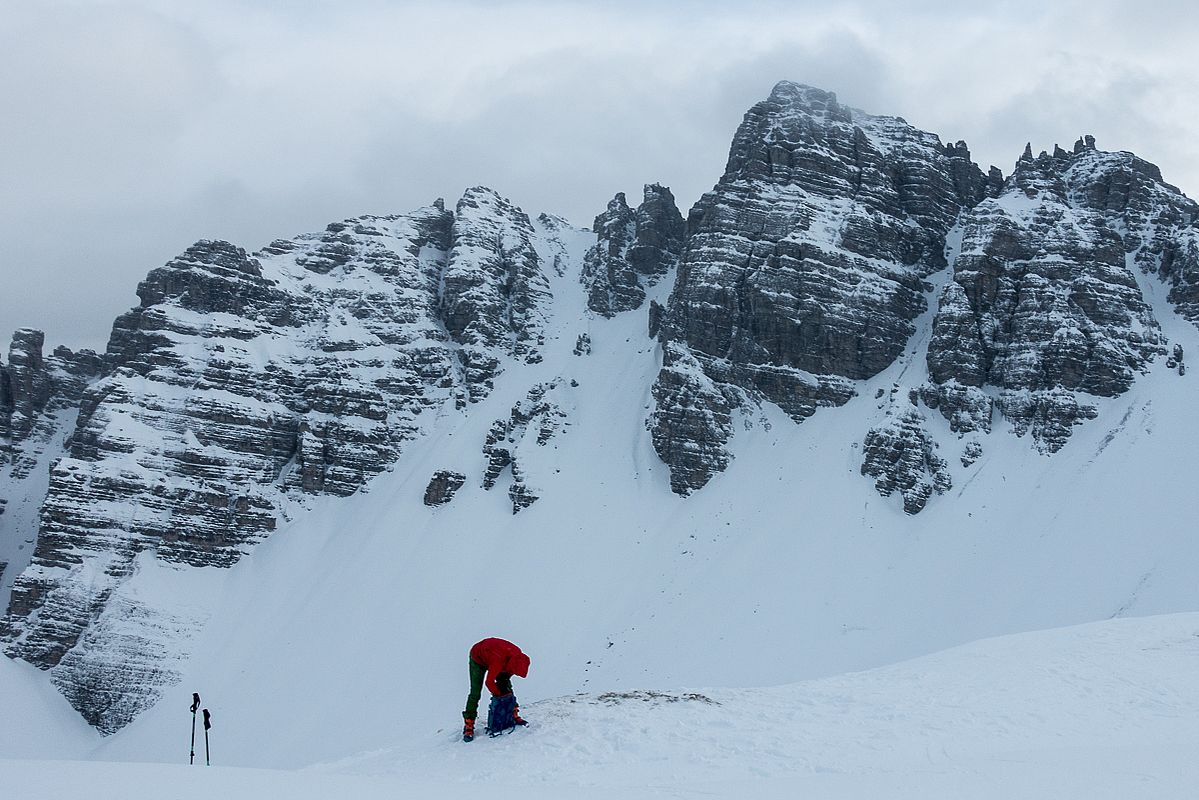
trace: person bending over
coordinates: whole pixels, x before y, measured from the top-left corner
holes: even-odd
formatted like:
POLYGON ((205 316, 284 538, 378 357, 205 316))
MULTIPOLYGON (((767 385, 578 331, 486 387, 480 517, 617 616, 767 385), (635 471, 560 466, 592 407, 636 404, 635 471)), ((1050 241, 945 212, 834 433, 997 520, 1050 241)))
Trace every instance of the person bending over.
MULTIPOLYGON (((470 690, 463 716, 464 720, 463 741, 470 742, 474 736, 474 728, 482 688, 485 684, 492 696, 497 698, 513 692, 511 680, 513 675, 523 678, 527 677, 530 659, 518 646, 506 640, 492 637, 479 641, 469 651, 470 690)), ((526 721, 520 718, 518 706, 514 713, 515 725, 526 725, 526 721)))

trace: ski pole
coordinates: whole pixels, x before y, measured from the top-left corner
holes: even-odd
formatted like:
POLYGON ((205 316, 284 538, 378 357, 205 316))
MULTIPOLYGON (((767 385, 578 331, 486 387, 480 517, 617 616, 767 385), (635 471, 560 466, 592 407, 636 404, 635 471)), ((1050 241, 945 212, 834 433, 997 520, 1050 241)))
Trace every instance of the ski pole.
POLYGON ((209 710, 205 708, 203 711, 203 724, 205 736, 205 744, 206 766, 210 766, 209 743, 209 736, 208 732, 211 727, 211 723, 209 710))
POLYGON ((192 721, 191 736, 191 749, 189 761, 189 765, 194 764, 195 748, 195 740, 196 712, 200 705, 200 697, 198 693, 193 693, 193 703, 190 709, 193 717, 192 721))

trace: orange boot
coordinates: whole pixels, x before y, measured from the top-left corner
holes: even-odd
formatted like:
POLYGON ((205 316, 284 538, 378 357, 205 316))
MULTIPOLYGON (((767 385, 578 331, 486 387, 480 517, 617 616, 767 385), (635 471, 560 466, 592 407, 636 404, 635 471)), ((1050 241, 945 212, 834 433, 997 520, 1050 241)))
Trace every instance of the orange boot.
POLYGON ((475 719, 466 719, 464 723, 463 734, 463 742, 471 742, 474 737, 474 729, 475 719))
POLYGON ((519 713, 519 706, 515 706, 513 710, 513 720, 515 725, 520 726, 525 726, 529 723, 521 717, 519 713))

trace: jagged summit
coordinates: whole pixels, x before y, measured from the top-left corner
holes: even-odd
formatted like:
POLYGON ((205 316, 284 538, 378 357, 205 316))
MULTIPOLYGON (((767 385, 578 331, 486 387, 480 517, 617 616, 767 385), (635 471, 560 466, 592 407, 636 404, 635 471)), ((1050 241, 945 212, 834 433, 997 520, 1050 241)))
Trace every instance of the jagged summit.
POLYGON ((886 120, 901 125, 908 125, 907 120, 901 116, 878 115, 841 103, 835 92, 797 82, 784 80, 777 83, 764 103, 775 105, 783 112, 805 114, 811 116, 821 116, 842 121, 864 121, 872 119, 886 120))
MULTIPOLYGON (((955 250, 954 279, 941 294, 927 357, 931 383, 912 394, 947 417, 955 432, 990 431, 996 411, 1050 452, 1061 448, 1074 425, 1098 413, 1086 395, 1111 396, 1125 391, 1165 347, 1156 322, 1125 259, 1174 283, 1170 298, 1193 319, 1195 279, 1177 265, 1197 263, 1188 200, 1162 180, 1156 167, 1131 155, 1099 152, 1092 136, 1081 137, 1073 150, 1033 156, 1030 143, 1007 179, 994 167, 984 176, 962 141, 949 145, 892 117, 878 117, 840 106, 831 93, 786 81, 749 111, 735 136, 724 178, 690 212, 688 244, 661 329, 666 362, 655 389, 654 444, 672 469, 675 490, 686 495, 727 467, 732 411, 768 399, 799 421, 823 405, 845 404, 855 393, 853 382, 871 378, 897 360, 925 302, 921 280, 942 268, 955 250), (701 416, 679 412, 698 403, 706 412, 701 416), (1002 389, 997 400, 981 389, 992 384, 1002 389), (1013 206, 1014 192, 1036 205, 1013 206)), ((893 429, 904 446, 928 451, 927 436, 911 413, 897 409, 893 429)), ((910 460, 926 477, 905 476, 894 484, 948 486, 949 478, 928 454, 910 460)), ((981 444, 971 440, 969 461, 976 459, 981 444)), ((868 460, 863 468, 875 475, 883 468, 868 460)))
POLYGON ((624 192, 618 192, 608 204, 605 212, 595 218, 592 230, 597 236, 597 243, 585 256, 581 279, 587 288, 589 309, 605 317, 640 308, 646 299, 646 292, 667 275, 677 264, 682 251, 686 232, 685 224, 670 189, 656 183, 644 185, 642 203, 634 210, 629 207, 624 192))
POLYGON ((800 83, 785 80, 776 83, 766 101, 790 109, 802 110, 809 113, 844 117, 851 110, 838 104, 836 93, 800 83))
POLYGON ((1055 144, 1052 153, 1043 150, 1034 158, 1031 143, 1027 143, 1023 153, 1016 163, 1016 171, 1027 169, 1029 164, 1038 164, 1042 170, 1049 163, 1060 165, 1073 163, 1080 156, 1085 157, 1087 153, 1100 153, 1104 162, 1118 162, 1123 164, 1123 168, 1135 173, 1148 182, 1159 184, 1165 191, 1185 196, 1177 187, 1165 182, 1159 167, 1127 151, 1103 151, 1099 149, 1094 136, 1085 133, 1077 139, 1070 150, 1063 149, 1059 144, 1055 144))

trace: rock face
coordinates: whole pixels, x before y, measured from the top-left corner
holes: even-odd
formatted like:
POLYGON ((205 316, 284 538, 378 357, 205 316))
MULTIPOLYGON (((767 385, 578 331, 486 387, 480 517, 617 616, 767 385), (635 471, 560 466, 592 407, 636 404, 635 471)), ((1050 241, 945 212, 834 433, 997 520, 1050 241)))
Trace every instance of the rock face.
POLYGON ((917 130, 899 118, 873 116, 840 105, 831 93, 785 81, 746 115, 734 139, 724 177, 693 208, 688 219, 689 237, 659 336, 664 344, 664 365, 654 390, 657 407, 650 420, 656 449, 672 470, 672 486, 680 493, 700 488, 728 463, 726 407, 738 404, 724 386, 773 402, 799 422, 821 407, 841 405, 855 394, 855 381, 873 376, 893 362, 913 332, 912 320, 925 309, 923 277, 945 266, 945 237, 960 210, 981 200, 992 184, 973 163, 964 144, 944 147, 934 135, 917 130), (689 414, 699 383, 710 384, 695 414, 689 414))
MULTIPOLYGON (((733 142, 725 175, 691 210, 688 237, 669 307, 651 309, 650 330, 663 342, 663 361, 649 423, 655 447, 672 472, 672 488, 683 495, 698 488, 729 465, 730 414, 761 399, 774 403, 798 423, 822 406, 841 405, 856 393, 857 382, 878 374, 903 352, 930 287, 923 279, 949 265, 952 276, 939 296, 927 352, 930 382, 916 391, 925 406, 939 410, 956 433, 989 432, 997 413, 1046 453, 1062 448, 1073 427, 1098 414, 1092 397, 1120 395, 1163 349, 1164 341, 1132 270, 1156 273, 1171 285, 1170 298, 1184 315, 1195 316, 1199 208, 1162 180, 1157 168, 1129 154, 1102 153, 1087 136, 1069 152, 1023 156, 1007 180, 994 167, 985 175, 973 162, 963 141, 948 145, 896 118, 877 117, 843 107, 829 93, 785 82, 747 114, 733 142)), ((896 441, 924 447, 910 423, 896 441)), ((911 415, 902 415, 881 428, 892 432, 911 415)))
POLYGON ((472 189, 459 201, 451 228, 451 250, 441 278, 443 285, 439 310, 452 340, 463 346, 457 352, 465 374, 469 400, 477 401, 489 393, 502 356, 517 356, 532 364, 541 359, 537 348, 544 343, 544 306, 551 297, 547 279, 532 241, 535 232, 525 213, 489 190, 472 189))
POLYGON ((15 575, 25 569, 30 560, 36 535, 38 509, 45 495, 45 475, 49 465, 61 452, 64 440, 71 431, 80 398, 88 384, 100 375, 102 359, 89 349, 77 353, 60 346, 48 355, 43 355, 44 337, 40 331, 22 328, 13 335, 7 365, 0 361, 0 565, 0 597, 6 601, 15 575))
POLYGON ((732 413, 746 400, 744 392, 730 385, 717 382, 707 375, 700 361, 682 344, 668 341, 664 346, 664 361, 669 366, 662 369, 652 388, 654 407, 647 423, 657 455, 670 467, 671 491, 685 496, 706 484, 713 475, 727 469, 732 457, 724 447, 734 431, 732 413))
POLYGON ((588 308, 606 317, 639 308, 645 300, 647 287, 652 286, 677 265, 684 243, 685 224, 670 190, 657 184, 649 184, 644 187, 643 201, 634 212, 630 209, 623 193, 617 193, 604 212, 595 218, 593 229, 597 236, 597 243, 585 256, 582 279, 588 291, 588 308))
POLYGON ((1164 180, 1157 166, 1127 152, 1104 152, 1096 149, 1094 137, 1086 136, 1078 140, 1069 155, 1057 149, 1051 160, 1065 169, 1062 176, 1072 206, 1100 214, 1121 237, 1124 251, 1143 272, 1156 274, 1171 287, 1168 298, 1180 315, 1199 325, 1199 205, 1164 180))
MULTIPOLYGON (((275 528, 289 501, 306 493, 349 495, 399 457, 405 443, 420 433, 422 412, 448 403, 462 406, 487 396, 503 359, 538 360, 549 287, 526 215, 489 189, 470 189, 451 213, 440 203, 403 216, 357 218, 330 225, 323 233, 276 241, 254 256, 226 242, 201 241, 138 285, 139 306, 115 321, 100 378, 83 390, 70 447, 51 471, 32 565, 16 579, 2 631, 8 654, 52 671, 54 680, 85 717, 105 733, 120 728, 175 678, 159 629, 187 627, 119 591, 143 555, 187 566, 226 566, 275 528)), ((20 333, 19 355, 6 368, 7 430, 23 432, 48 393, 30 336, 20 333)), ((87 370, 74 366, 81 383, 87 370)))
MULTIPOLYGON (((1113 200, 1113 185, 1127 186, 1127 176, 1152 172, 1129 156, 1097 152, 1090 136, 1069 153, 1058 148, 1054 154, 1026 152, 998 197, 980 202, 963 220, 962 249, 953 266, 953 277, 941 295, 927 358, 932 387, 923 393, 929 405, 941 409, 956 431, 989 430, 992 401, 1020 435, 1030 431, 1037 446, 1049 453, 1062 448, 1074 426, 1098 413, 1085 396, 1113 396, 1124 392, 1155 355, 1164 352, 1160 329, 1138 286, 1132 265, 1142 262, 1154 269, 1162 269, 1160 257, 1144 256, 1148 243, 1130 209, 1126 191, 1120 203, 1113 200), (994 402, 983 387, 999 389, 994 402)), ((1170 213, 1171 205, 1154 211, 1133 205, 1138 215, 1158 219, 1170 213)), ((1164 196, 1169 192, 1159 184, 1155 194, 1141 185, 1142 194, 1164 196)), ((1163 252, 1171 246, 1158 241, 1163 252)))
POLYGON ((626 253, 626 260, 636 274, 646 279, 646 284, 652 286, 678 264, 684 244, 686 225, 670 189, 655 183, 644 185, 642 202, 635 211, 635 238, 626 253))
POLYGON ((23 329, 15 332, 10 346, 8 365, 0 369, 0 434, 8 445, 10 453, 13 445, 27 438, 50 398, 51 394, 50 382, 42 356, 44 337, 42 332, 30 329, 23 329))
POLYGON ((85 349, 76 354, 66 347, 57 347, 50 356, 43 357, 44 333, 31 329, 20 329, 13 334, 7 365, 0 364, 0 448, 10 477, 19 480, 25 478, 33 467, 40 450, 58 424, 53 418, 59 412, 77 405, 85 387, 101 373, 101 359, 93 352, 85 349))

